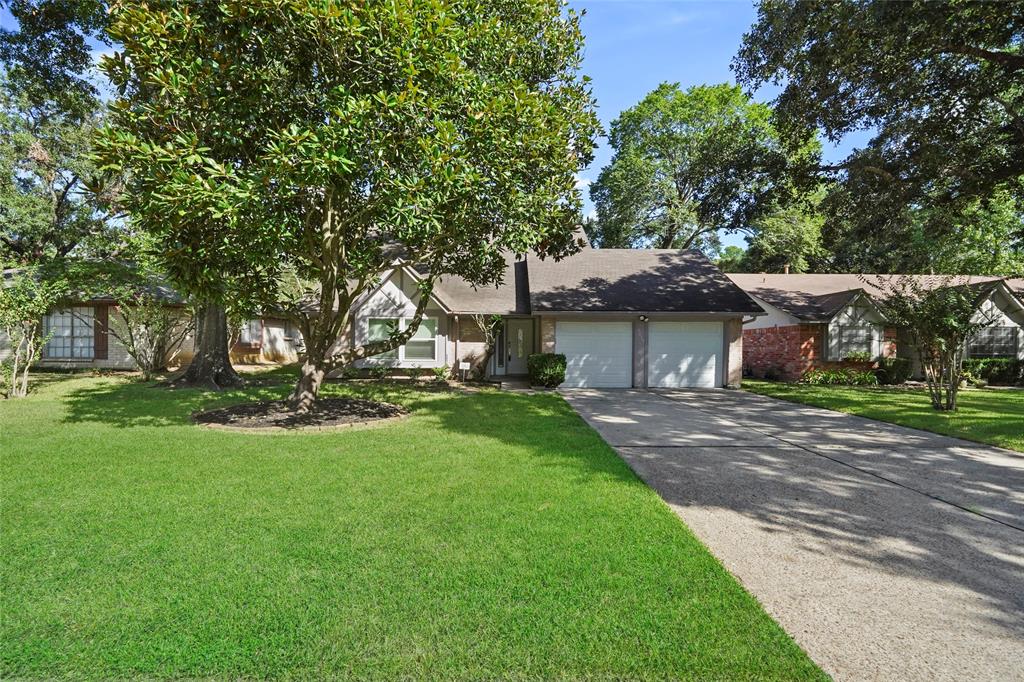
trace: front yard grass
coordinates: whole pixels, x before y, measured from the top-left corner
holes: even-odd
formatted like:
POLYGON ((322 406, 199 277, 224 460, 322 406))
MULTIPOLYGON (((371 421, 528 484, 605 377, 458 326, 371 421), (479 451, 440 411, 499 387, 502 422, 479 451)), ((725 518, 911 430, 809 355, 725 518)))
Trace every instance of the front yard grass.
POLYGON ((156 388, 120 377, 42 377, 37 392, 25 400, 0 402, 0 678, 427 678, 432 679, 575 678, 822 679, 824 675, 663 504, 558 396, 482 392, 470 395, 386 385, 327 385, 326 395, 374 397, 404 404, 413 414, 402 422, 363 430, 265 435, 208 430, 188 422, 192 410, 248 399, 282 397, 288 389, 271 375, 269 384, 223 394, 156 388))
POLYGON ((1024 451, 1024 390, 1001 389, 961 390, 958 399, 959 409, 954 413, 944 413, 933 410, 926 390, 879 387, 825 386, 748 380, 744 379, 743 386, 746 390, 768 396, 844 412, 901 425, 1017 450, 1024 451))

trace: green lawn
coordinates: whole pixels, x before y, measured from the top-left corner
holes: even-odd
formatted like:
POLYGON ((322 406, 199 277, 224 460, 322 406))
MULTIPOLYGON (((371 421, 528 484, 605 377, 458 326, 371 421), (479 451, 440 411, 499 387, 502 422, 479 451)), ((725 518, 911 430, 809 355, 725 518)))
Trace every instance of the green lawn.
POLYGON ((469 395, 379 385, 326 387, 326 393, 383 397, 409 406, 411 418, 374 429, 262 436, 203 429, 188 422, 191 410, 258 396, 280 396, 287 389, 270 376, 268 385, 227 394, 155 388, 114 377, 41 377, 36 394, 22 401, 0 401, 0 600, 0 678, 212 677, 217 678, 575 678, 819 679, 825 677, 663 504, 556 394, 524 395, 490 391, 469 395))
POLYGON ((938 412, 932 408, 926 390, 875 387, 822 386, 745 380, 742 387, 752 392, 796 402, 808 404, 920 429, 1024 451, 1024 391, 992 389, 961 391, 958 398, 959 410, 952 414, 938 412))

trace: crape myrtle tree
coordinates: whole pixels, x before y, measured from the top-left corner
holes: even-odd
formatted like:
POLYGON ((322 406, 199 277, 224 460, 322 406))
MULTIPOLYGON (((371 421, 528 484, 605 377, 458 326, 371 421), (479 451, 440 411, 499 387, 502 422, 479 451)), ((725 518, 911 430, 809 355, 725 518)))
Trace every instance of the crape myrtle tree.
POLYGON ((907 334, 921 361, 933 409, 944 411, 956 411, 959 388, 963 378, 963 359, 966 346, 972 336, 995 321, 979 312, 979 303, 998 285, 998 281, 971 285, 966 278, 947 275, 922 278, 910 275, 878 276, 873 277, 873 285, 883 292, 881 306, 888 320, 907 334))
POLYGON ((178 277, 202 282, 207 272, 235 277, 248 297, 289 317, 303 333, 307 352, 291 402, 298 412, 313 409, 323 377, 332 369, 397 348, 415 334, 437 277, 456 274, 480 286, 501 278, 508 252, 559 258, 579 247, 572 234, 581 217, 575 174, 589 162, 598 126, 586 80, 578 75, 582 39, 577 16, 556 0, 522 0, 484 3, 410 0, 384 3, 289 2, 114 3, 113 33, 125 48, 105 66, 122 93, 104 142, 107 161, 129 170, 133 209, 158 237, 169 269, 178 277), (351 324, 352 303, 376 286, 397 262, 411 263, 421 275, 415 317, 383 339, 351 345, 339 341, 351 324))
POLYGON ((699 248, 709 252, 718 251, 718 230, 749 231, 756 219, 791 195, 787 176, 802 164, 813 164, 819 151, 815 140, 808 140, 795 154, 786 154, 771 123, 771 109, 753 101, 737 86, 728 84, 694 86, 684 91, 676 84, 664 83, 612 122, 609 138, 614 156, 589 189, 598 217, 587 225, 592 240, 597 246, 625 248, 699 248))
POLYGON ((930 239, 956 237, 969 223, 957 219, 977 201, 988 201, 1002 192, 1019 199, 1024 193, 1024 13, 1017 2, 931 2, 764 0, 732 66, 740 83, 754 90, 768 83, 780 85, 773 122, 785 143, 796 146, 819 131, 833 143, 856 131, 873 130, 873 138, 839 163, 820 166, 818 176, 839 181, 826 205, 830 224, 853 234, 848 243, 878 245, 853 267, 869 266, 906 240, 908 210, 930 239))

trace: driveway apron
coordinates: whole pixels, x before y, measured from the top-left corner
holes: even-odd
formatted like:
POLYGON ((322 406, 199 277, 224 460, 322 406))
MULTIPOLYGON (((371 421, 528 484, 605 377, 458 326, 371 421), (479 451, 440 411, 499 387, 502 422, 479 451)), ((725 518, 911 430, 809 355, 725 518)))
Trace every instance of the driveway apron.
POLYGON ((752 394, 725 390, 577 390, 562 391, 568 401, 663 499, 824 670, 839 680, 1024 680, 1024 454, 752 394))

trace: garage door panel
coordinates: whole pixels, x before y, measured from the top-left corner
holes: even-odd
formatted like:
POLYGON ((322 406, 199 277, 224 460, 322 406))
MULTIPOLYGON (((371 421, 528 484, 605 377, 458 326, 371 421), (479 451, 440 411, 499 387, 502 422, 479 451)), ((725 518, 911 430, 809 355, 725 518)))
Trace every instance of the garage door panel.
POLYGON ((590 322, 558 321, 556 325, 556 352, 564 354, 567 362, 565 387, 630 387, 632 383, 632 322, 590 322))
POLYGON ((682 322, 661 321, 648 323, 648 385, 652 387, 674 388, 683 387, 715 387, 721 384, 720 374, 722 365, 723 325, 719 322, 682 322))

